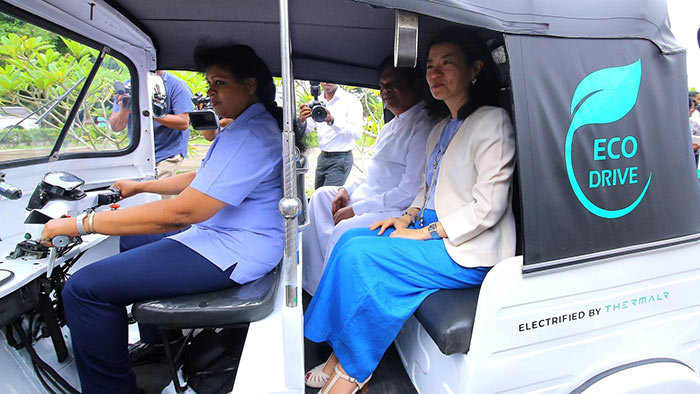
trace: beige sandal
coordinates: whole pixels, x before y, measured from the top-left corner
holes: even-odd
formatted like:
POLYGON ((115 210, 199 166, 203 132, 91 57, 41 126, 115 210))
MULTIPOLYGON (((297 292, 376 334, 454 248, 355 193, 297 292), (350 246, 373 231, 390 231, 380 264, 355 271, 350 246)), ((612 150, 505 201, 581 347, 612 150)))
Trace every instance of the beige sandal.
POLYGON ((335 374, 329 385, 327 386, 325 390, 320 390, 318 394, 328 394, 334 385, 338 380, 338 379, 342 379, 356 384, 356 388, 350 393, 353 394, 357 393, 363 389, 371 378, 373 376, 371 375, 363 382, 358 382, 357 379, 351 377, 341 372, 338 368, 338 364, 334 367, 335 374))
POLYGON ((332 356, 332 353, 327 361, 321 364, 316 366, 306 373, 305 378, 305 383, 307 387, 314 388, 322 388, 331 376, 322 371, 323 369, 328 362, 332 356))

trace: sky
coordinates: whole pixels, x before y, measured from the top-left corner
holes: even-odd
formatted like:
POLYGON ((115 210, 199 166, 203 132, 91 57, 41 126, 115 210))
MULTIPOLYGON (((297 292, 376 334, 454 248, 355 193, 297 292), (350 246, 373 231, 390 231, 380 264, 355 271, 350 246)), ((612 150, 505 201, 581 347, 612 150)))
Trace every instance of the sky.
POLYGON ((700 50, 697 40, 697 32, 700 27, 700 2, 693 0, 667 0, 669 16, 672 30, 677 41, 686 48, 687 52, 688 86, 700 91, 700 50))

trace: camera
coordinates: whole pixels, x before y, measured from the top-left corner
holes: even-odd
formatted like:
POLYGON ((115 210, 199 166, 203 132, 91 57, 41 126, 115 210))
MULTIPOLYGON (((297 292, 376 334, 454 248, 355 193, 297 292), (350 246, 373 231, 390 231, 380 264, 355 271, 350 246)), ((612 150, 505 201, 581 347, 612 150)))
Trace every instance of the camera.
POLYGON ((162 92, 160 85, 156 84, 152 95, 152 109, 154 118, 161 118, 165 117, 168 113, 168 107, 165 92, 162 92))
POLYGON ((219 120, 211 105, 211 98, 199 92, 193 96, 192 101, 196 109, 193 111, 189 112, 190 123, 195 130, 219 130, 219 120))
POLYGON ((316 81, 310 81, 311 89, 311 93, 313 97, 313 100, 310 106, 312 114, 311 116, 314 121, 319 123, 321 122, 325 122, 327 115, 327 111, 325 108, 325 106, 318 98, 320 94, 320 82, 316 81))
POLYGON ((129 81, 125 83, 120 81, 115 81, 114 84, 115 94, 122 95, 121 108, 129 108, 131 105, 131 85, 129 81))
POLYGON ((212 109, 211 101, 210 97, 206 96, 202 93, 198 92, 191 99, 193 103, 196 110, 212 109))

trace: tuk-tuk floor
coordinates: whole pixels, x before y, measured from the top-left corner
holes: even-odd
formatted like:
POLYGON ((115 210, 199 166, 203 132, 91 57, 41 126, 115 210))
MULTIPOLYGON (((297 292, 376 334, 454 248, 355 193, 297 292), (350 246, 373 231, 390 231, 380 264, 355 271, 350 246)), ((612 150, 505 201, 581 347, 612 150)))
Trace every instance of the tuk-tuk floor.
MULTIPOLYGON (((374 394, 418 394, 414 387, 402 364, 396 348, 393 345, 388 348, 380 362, 369 384, 369 393, 374 394)), ((331 353, 331 348, 326 344, 319 344, 312 342, 305 338, 304 343, 305 371, 307 371, 319 364, 325 362, 331 353)), ((311 296, 304 292, 302 297, 304 309, 308 306, 311 296)), ((305 394, 316 394, 320 390, 306 387, 305 394)))

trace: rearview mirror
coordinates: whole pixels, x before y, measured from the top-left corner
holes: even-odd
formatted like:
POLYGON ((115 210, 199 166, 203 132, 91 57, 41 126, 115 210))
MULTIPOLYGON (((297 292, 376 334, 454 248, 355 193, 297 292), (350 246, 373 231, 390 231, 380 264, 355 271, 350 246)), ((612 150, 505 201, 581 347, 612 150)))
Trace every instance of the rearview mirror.
POLYGON ((166 99, 166 91, 163 79, 155 73, 149 73, 148 78, 148 84, 151 101, 152 113, 154 118, 164 118, 168 113, 168 109, 166 99))
POLYGON ((396 10, 395 15, 395 28, 394 51, 394 67, 408 67, 412 68, 416 66, 418 53, 418 15, 407 11, 396 10))

